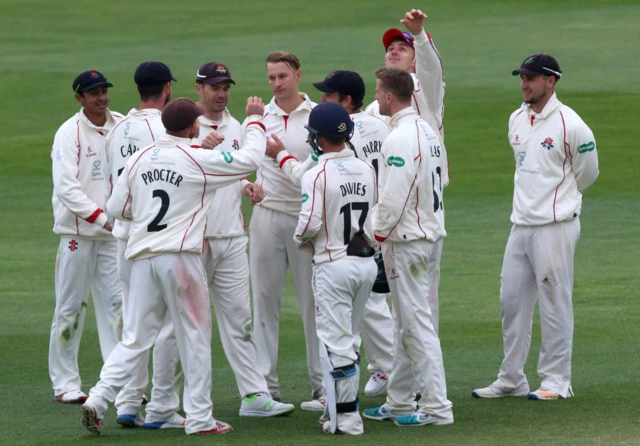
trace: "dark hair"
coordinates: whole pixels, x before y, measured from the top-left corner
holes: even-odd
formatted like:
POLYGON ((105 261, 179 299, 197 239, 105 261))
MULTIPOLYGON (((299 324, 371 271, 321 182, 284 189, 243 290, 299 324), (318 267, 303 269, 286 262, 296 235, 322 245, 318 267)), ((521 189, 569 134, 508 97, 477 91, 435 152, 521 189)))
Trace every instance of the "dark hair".
POLYGON ((375 77, 381 81, 384 90, 393 94, 400 102, 404 103, 411 102, 412 95, 414 91, 414 83, 410 73, 402 69, 396 68, 379 68, 374 73, 375 77))
POLYGON ((295 71, 300 70, 300 62, 298 58, 294 54, 290 52, 280 51, 270 53, 266 59, 266 63, 279 63, 281 62, 286 64, 295 71))
POLYGON ((351 97, 352 101, 351 108, 352 106, 353 110, 357 110, 361 109, 364 104, 363 100, 361 100, 357 101, 354 97, 340 92, 338 92, 340 102, 345 101, 347 96, 351 97))
POLYGON ((160 97, 164 89, 165 84, 159 84, 161 85, 147 86, 139 86, 137 87, 142 101, 146 101, 152 99, 160 97))

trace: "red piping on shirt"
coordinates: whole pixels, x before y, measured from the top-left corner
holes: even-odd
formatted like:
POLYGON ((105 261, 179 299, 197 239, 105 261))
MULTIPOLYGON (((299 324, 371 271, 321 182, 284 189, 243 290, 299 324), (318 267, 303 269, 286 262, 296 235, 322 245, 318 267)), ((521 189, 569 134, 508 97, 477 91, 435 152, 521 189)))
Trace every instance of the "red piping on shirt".
POLYGON ((319 172, 314 180, 314 184, 313 191, 314 191, 312 201, 312 206, 308 221, 307 222, 304 229, 301 234, 300 234, 296 237, 302 238, 307 230, 313 215, 313 211, 315 203, 315 185, 319 176, 324 170, 326 166, 326 160, 322 170, 319 172))
MULTIPOLYGON (((326 215, 326 187, 327 183, 326 174, 326 169, 323 169, 324 182, 323 199, 323 216, 325 232, 326 236, 325 249, 327 252, 329 256, 329 261, 332 261, 332 258, 331 251, 327 248, 329 239, 328 235, 328 231, 326 215)), ((325 165, 326 167, 326 163, 325 161, 325 165)))
POLYGON ((562 112, 559 112, 562 122, 563 126, 563 150, 565 154, 565 158, 563 162, 563 178, 556 188, 554 196, 553 209, 554 218, 554 222, 557 222, 556 217, 556 204, 557 196, 559 188, 564 181, 566 177, 565 166, 568 158, 566 149, 564 147, 566 143, 566 127, 564 119, 562 112))
POLYGON ((286 133, 287 130, 287 125, 289 116, 288 115, 284 115, 283 117, 284 123, 284 127, 286 133))
POLYGON ((184 234, 179 251, 181 252, 183 248, 184 242, 188 233, 188 232, 192 225, 198 212, 204 207, 204 197, 205 197, 207 181, 206 180, 206 174, 202 168, 197 161, 196 161, 188 154, 186 150, 176 144, 177 148, 181 150, 198 166, 201 171, 203 175, 204 180, 203 191, 201 201, 201 208, 197 210, 194 214, 190 223, 184 234))
MULTIPOLYGON (((266 128, 263 123, 262 123, 258 121, 252 121, 247 124, 247 127, 252 124, 260 126, 263 130, 264 131, 266 132, 266 128)), ((286 123, 286 121, 284 122, 286 123)), ((286 128, 286 124, 285 125, 286 128)))
POLYGON ((280 162, 279 166, 282 170, 283 165, 290 159, 292 159, 298 161, 297 158, 292 155, 286 155, 280 162))
POLYGON ((155 141, 155 137, 152 130, 148 120, 146 118, 145 121, 146 122, 150 132, 152 140, 155 141))

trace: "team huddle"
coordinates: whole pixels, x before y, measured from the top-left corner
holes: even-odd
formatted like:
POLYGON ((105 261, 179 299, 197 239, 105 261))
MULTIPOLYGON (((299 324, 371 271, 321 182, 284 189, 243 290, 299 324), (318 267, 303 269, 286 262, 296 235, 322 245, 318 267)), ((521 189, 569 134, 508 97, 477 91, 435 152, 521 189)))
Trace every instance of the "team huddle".
MULTIPOLYGON (((280 307, 287 269, 291 274, 303 322, 311 393, 300 409, 320 412, 323 432, 356 435, 365 432, 359 402, 360 348, 364 343, 369 379, 363 391, 368 396, 388 394, 384 405, 362 411, 367 420, 393 420, 397 426, 447 425, 454 422, 452 403, 448 401, 443 356, 438 335, 440 264, 446 234, 443 193, 450 180, 444 137, 444 75, 440 56, 423 25, 426 15, 414 8, 401 21, 408 31, 392 28, 384 33, 385 67, 375 71, 375 100, 364 111, 365 83, 358 73, 338 69, 312 85, 321 93, 319 105, 299 90, 301 64, 294 54, 277 50, 266 57, 266 71, 273 98, 267 105, 258 97, 248 97, 242 124, 226 110, 234 80, 227 65, 213 61, 200 66, 194 79, 198 102, 185 98, 171 99, 173 74, 163 62, 142 62, 133 74, 141 104, 123 116, 108 109, 111 84, 99 71, 83 71, 72 84, 82 109, 59 128, 52 149, 54 232, 60 236, 55 279, 56 305, 51 333, 49 367, 56 402, 82 404, 82 425, 98 435, 110 402, 117 408, 116 422, 125 427, 184 429, 187 434, 223 434, 233 428, 212 415, 212 302, 222 345, 238 385, 241 417, 289 416, 296 406, 283 402, 277 373, 280 307), (89 294, 93 296, 103 364, 99 382, 86 394, 81 391, 78 352, 89 294), (247 235, 241 204, 244 194, 254 206, 247 235), (151 348, 153 360, 151 398, 146 396, 151 348), (179 414, 182 377, 184 417, 179 414)), ((579 237, 582 194, 598 177, 598 163, 594 135, 575 112, 558 101, 553 88, 563 75, 555 58, 539 53, 526 59, 512 75, 520 75, 524 103, 509 119, 509 137, 516 165, 511 235, 505 252, 500 297, 505 358, 496 382, 471 393, 479 399, 522 395, 536 401, 573 397, 571 381, 573 253, 579 237), (536 300, 540 306, 542 341, 538 371, 543 383, 532 393, 523 369, 527 357, 536 300)))

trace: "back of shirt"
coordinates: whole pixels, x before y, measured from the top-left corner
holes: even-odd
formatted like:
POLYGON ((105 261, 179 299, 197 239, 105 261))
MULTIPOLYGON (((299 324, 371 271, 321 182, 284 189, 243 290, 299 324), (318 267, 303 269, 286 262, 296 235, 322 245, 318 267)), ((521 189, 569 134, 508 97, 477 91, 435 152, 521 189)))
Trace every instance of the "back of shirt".
MULTIPOLYGON (((146 109, 140 110, 132 109, 124 120, 119 123, 110 134, 107 144, 104 170, 106 183, 106 199, 110 198, 113 188, 130 157, 139 150, 150 145, 158 138, 165 134, 165 129, 161 120, 161 111, 156 109, 146 109)), ((112 233, 116 238, 126 241, 129 235, 130 227, 130 222, 115 220, 112 233)))
POLYGON ((346 257, 347 246, 355 234, 362 234, 372 246, 376 245, 373 233, 373 226, 371 212, 377 201, 377 188, 375 171, 370 165, 354 157, 351 149, 346 149, 340 152, 322 155, 317 166, 306 173, 302 180, 302 208, 294 238, 299 244, 313 239, 314 251, 313 263, 318 264, 346 257))
POLYGON ((377 174, 379 171, 382 147, 382 143, 389 133, 390 129, 385 121, 362 111, 351 115, 355 127, 353 136, 351 142, 354 146, 358 158, 373 166, 377 174))

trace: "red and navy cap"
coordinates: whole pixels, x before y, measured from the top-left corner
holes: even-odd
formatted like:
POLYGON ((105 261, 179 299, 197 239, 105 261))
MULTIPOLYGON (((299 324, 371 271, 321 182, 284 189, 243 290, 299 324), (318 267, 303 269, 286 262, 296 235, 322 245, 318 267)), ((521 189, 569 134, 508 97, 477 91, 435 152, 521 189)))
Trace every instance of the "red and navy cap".
POLYGON ((74 93, 81 93, 92 89, 101 86, 105 86, 109 88, 113 87, 113 84, 109 83, 106 78, 99 72, 95 70, 88 70, 78 75, 74 80, 72 86, 74 93))
POLYGON ((535 54, 525 59, 520 68, 512 71, 512 75, 516 76, 520 74, 531 76, 543 75, 554 76, 558 81, 562 76, 562 72, 556 59, 552 56, 545 54, 535 54))
POLYGON ((235 81, 231 77, 229 69, 223 64, 215 62, 211 62, 201 66, 196 75, 196 82, 201 84, 204 83, 211 85, 226 81, 235 84, 235 81))
POLYGON ((414 48, 414 43, 415 39, 410 33, 404 32, 399 29, 395 28, 391 28, 384 33, 382 40, 385 50, 390 46, 391 42, 398 39, 402 40, 408 44, 412 48, 414 48))

